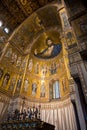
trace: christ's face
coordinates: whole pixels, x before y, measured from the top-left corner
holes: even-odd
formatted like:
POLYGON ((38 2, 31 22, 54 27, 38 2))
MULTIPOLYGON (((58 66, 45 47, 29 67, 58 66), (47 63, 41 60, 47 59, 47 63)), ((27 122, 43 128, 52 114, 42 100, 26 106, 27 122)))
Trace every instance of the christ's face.
POLYGON ((50 46, 51 46, 53 42, 51 41, 53 40, 49 39, 47 41, 47 45, 50 46))

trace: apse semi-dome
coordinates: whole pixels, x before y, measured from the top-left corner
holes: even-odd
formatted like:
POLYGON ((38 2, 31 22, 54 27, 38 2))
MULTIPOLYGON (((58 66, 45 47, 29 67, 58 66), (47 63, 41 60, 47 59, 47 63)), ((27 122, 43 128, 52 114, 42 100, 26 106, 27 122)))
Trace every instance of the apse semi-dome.
POLYGON ((21 50, 22 53, 27 54, 30 52, 31 48, 32 47, 34 42, 37 40, 40 35, 44 33, 48 30, 56 30, 60 32, 61 30, 61 23, 59 15, 57 12, 58 8, 54 5, 48 5, 38 10, 30 16, 15 30, 11 36, 9 40, 11 44, 15 45, 19 50, 21 50))

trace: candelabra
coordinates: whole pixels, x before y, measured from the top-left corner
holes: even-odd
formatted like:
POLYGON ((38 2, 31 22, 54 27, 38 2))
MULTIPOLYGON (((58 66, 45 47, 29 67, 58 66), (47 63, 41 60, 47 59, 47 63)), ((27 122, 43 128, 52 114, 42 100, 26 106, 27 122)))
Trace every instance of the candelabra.
POLYGON ((39 114, 38 112, 39 116, 39 120, 41 118, 40 115, 41 115, 40 111, 41 107, 41 105, 39 105, 39 114))
POLYGON ((22 100, 23 98, 22 107, 22 113, 25 106, 25 99, 27 98, 23 97, 22 100))

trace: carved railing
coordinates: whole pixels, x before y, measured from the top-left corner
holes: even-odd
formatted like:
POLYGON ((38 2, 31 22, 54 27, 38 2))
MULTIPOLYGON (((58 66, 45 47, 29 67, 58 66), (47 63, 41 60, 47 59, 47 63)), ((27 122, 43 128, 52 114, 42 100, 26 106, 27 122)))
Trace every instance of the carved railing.
POLYGON ((43 127, 44 122, 42 122, 42 121, 38 119, 33 119, 31 120, 27 119, 29 120, 15 121, 10 121, 2 122, 0 125, 1 125, 1 129, 4 130, 37 130, 43 127))

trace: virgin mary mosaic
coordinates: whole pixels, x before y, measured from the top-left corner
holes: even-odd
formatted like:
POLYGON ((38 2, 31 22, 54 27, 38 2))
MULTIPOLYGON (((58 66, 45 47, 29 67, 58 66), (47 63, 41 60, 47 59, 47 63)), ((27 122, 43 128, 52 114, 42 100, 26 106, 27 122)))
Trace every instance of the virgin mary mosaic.
POLYGON ((62 48, 62 44, 61 43, 55 44, 52 39, 48 38, 47 37, 46 42, 47 48, 46 48, 42 51, 38 53, 37 50, 38 49, 35 49, 34 54, 36 57, 46 59, 53 58, 59 54, 62 48))

